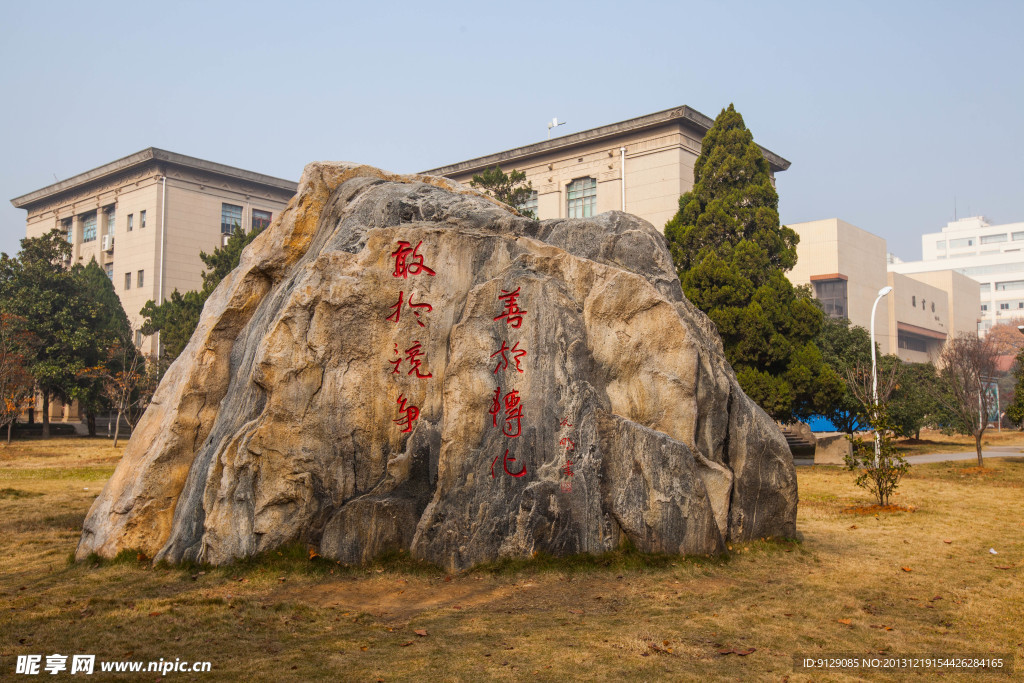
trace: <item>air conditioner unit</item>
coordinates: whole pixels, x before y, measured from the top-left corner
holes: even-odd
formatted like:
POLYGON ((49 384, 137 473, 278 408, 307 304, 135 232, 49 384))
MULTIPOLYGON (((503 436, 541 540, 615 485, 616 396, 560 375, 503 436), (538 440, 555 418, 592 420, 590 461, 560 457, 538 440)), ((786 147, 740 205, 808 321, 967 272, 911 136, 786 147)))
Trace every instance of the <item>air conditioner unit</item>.
POLYGON ((223 234, 221 235, 222 239, 222 247, 226 246, 232 235, 228 234, 223 234))
POLYGON ((102 235, 102 251, 109 252, 113 250, 114 242, 114 235, 102 235))

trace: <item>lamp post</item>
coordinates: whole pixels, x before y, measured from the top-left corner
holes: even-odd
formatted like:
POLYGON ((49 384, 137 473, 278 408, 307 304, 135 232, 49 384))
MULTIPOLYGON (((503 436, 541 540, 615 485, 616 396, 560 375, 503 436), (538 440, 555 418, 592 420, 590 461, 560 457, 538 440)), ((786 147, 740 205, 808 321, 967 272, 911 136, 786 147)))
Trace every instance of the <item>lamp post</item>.
MULTIPOLYGON (((892 286, 886 286, 880 289, 872 307, 871 315, 870 334, 870 338, 872 369, 872 397, 874 413, 875 418, 877 419, 877 407, 878 403, 877 388, 877 373, 875 339, 874 331, 875 325, 875 316, 878 304, 881 299, 892 291, 892 286)), ((874 465, 877 469, 880 455, 880 436, 876 427, 874 430, 875 452, 874 465)))

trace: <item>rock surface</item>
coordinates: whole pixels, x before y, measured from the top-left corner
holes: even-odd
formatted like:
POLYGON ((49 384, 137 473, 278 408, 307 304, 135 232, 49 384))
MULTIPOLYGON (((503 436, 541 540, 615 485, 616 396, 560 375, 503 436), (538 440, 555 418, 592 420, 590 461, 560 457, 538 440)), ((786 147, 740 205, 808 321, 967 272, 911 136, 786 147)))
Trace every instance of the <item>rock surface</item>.
POLYGON ((77 553, 111 556, 128 547, 173 562, 193 560, 219 564, 299 540, 324 556, 355 564, 398 549, 453 570, 506 557, 607 551, 627 540, 643 551, 714 554, 730 540, 796 535, 797 481, 786 443, 771 419, 741 392, 711 322, 684 298, 662 234, 639 218, 613 211, 587 220, 532 221, 466 187, 442 178, 391 175, 374 168, 348 164, 316 163, 307 166, 297 195, 207 301, 198 329, 162 383, 111 478, 89 512, 77 553))

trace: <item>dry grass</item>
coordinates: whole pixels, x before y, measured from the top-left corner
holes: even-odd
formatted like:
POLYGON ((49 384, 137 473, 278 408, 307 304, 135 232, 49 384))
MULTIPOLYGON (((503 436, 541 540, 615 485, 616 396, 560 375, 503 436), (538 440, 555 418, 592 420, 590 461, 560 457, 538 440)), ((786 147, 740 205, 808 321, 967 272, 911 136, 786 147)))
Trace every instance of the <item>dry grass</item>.
MULTIPOLYGON (((116 562, 68 564, 86 510, 118 454, 101 440, 68 439, 13 445, 0 454, 0 515, 5 527, 0 555, 0 665, 6 677, 17 654, 94 653, 101 659, 181 659, 213 661, 214 673, 203 680, 711 680, 857 680, 903 680, 909 673, 813 676, 793 672, 792 655, 891 653, 895 655, 1007 652, 1024 655, 1024 596, 1020 593, 1024 540, 1024 458, 986 459, 986 475, 971 474, 955 464, 916 465, 904 480, 896 504, 915 511, 851 515, 843 511, 871 503, 840 468, 799 468, 801 543, 765 542, 733 545, 729 558, 645 558, 626 552, 602 558, 536 559, 451 576, 400 557, 367 569, 348 569, 308 557, 301 546, 227 568, 152 568, 127 555, 116 562)), ((967 675, 948 675, 950 680, 973 680, 967 675)))
MULTIPOLYGON (((896 442, 896 446, 903 456, 931 453, 972 452, 976 449, 974 437, 955 434, 947 435, 937 430, 925 429, 921 433, 921 439, 901 439, 896 442)), ((982 440, 983 450, 990 447, 1019 447, 1024 451, 1024 432, 1016 430, 1004 429, 1001 433, 995 429, 987 429, 982 440)))

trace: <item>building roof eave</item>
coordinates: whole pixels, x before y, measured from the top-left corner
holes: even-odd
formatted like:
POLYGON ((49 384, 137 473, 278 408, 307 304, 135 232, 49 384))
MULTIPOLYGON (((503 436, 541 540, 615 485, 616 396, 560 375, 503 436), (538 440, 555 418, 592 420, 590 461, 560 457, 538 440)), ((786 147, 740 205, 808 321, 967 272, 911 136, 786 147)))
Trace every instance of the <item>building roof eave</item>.
MULTIPOLYGON (((677 121, 685 121, 705 133, 714 123, 713 119, 687 106, 678 107, 540 142, 424 171, 423 174, 446 176, 478 171, 506 162, 523 159, 541 154, 555 152, 592 142, 677 121)), ((787 171, 792 162, 759 145, 773 172, 787 171)))
POLYGON ((150 147, 141 151, 44 187, 11 200, 12 205, 18 208, 27 208, 34 204, 81 186, 104 179, 129 169, 151 162, 163 162, 178 166, 220 175, 294 193, 297 189, 297 183, 290 181, 242 169, 150 147))

